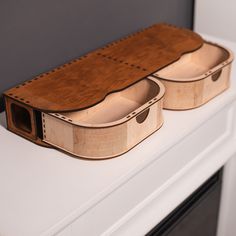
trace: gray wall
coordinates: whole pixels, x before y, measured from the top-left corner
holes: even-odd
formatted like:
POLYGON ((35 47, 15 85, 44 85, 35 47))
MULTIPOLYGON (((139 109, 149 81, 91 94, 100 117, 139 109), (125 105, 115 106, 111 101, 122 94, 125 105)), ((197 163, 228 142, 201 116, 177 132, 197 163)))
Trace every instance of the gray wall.
POLYGON ((109 42, 157 22, 165 22, 188 28, 192 28, 192 18, 193 0, 0 0, 0 95, 5 90, 52 68, 70 60, 76 58, 89 51, 97 48, 109 42))

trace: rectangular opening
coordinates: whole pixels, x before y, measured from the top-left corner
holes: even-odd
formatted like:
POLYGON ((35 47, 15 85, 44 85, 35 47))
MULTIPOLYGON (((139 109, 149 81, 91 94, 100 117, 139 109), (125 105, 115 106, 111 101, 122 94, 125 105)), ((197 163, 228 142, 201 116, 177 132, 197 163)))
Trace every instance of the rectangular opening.
POLYGON ((29 133, 33 132, 32 131, 31 119, 29 111, 25 108, 13 103, 11 105, 12 120, 16 128, 17 128, 25 132, 29 133))
POLYGON ((174 210, 154 228, 150 232, 145 235, 148 236, 194 236, 215 236, 216 234, 219 208, 221 192, 222 179, 222 175, 223 169, 221 169, 211 177, 174 210))
POLYGON ((35 110, 34 113, 36 121, 37 137, 41 139, 43 139, 43 135, 42 124, 41 112, 37 110, 35 110))

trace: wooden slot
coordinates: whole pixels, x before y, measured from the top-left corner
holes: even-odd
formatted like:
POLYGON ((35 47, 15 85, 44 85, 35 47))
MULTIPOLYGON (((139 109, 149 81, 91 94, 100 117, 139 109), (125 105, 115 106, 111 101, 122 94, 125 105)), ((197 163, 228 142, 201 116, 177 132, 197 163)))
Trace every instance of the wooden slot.
POLYGON ((178 61, 153 74, 164 84, 166 91, 164 102, 164 108, 178 110, 182 110, 194 108, 204 104, 229 87, 230 69, 233 58, 233 54, 227 49, 213 43, 205 42, 201 48, 191 53, 184 54, 178 61))
POLYGON ((151 77, 140 81, 122 91, 110 94, 100 103, 87 109, 75 112, 55 113, 43 113, 43 125, 44 141, 50 144, 66 151, 74 155, 86 158, 97 159, 102 159, 116 156, 126 152, 145 138, 155 131, 160 128, 163 122, 162 113, 162 101, 164 94, 164 86, 158 81, 151 77))
POLYGON ((24 132, 31 133, 32 131, 31 120, 29 111, 25 108, 14 103, 12 103, 11 106, 12 119, 14 124, 16 127, 24 132))
POLYGON ((6 112, 7 116, 6 115, 7 121, 7 128, 11 131, 17 134, 38 144, 44 146, 49 147, 49 145, 42 141, 41 137, 39 137, 38 132, 38 131, 41 127, 41 123, 38 123, 38 122, 35 115, 36 111, 26 105, 7 97, 5 97, 6 112))

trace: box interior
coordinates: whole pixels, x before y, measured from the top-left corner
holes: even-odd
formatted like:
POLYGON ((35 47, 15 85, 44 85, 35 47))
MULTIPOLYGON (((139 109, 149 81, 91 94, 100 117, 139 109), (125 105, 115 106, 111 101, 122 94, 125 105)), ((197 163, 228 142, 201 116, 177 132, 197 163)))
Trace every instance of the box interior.
POLYGON ((18 105, 12 102, 11 107, 12 120, 16 128, 17 128, 25 132, 30 133, 31 133, 32 130, 31 119, 29 111, 25 108, 18 105))
POLYGON ((185 54, 177 61, 174 63, 157 72, 158 76, 162 78, 171 79, 190 79, 204 74, 216 66, 220 64, 229 58, 229 52, 221 47, 210 43, 205 42, 201 48, 193 52, 185 54))
POLYGON ((96 105, 84 110, 74 112, 60 113, 64 116, 76 122, 91 124, 102 124, 116 121, 123 118, 133 112, 134 113, 136 109, 143 105, 156 96, 157 96, 160 90, 159 86, 154 82, 148 79, 144 79, 129 87, 124 90, 117 92, 109 94, 104 100, 96 105))

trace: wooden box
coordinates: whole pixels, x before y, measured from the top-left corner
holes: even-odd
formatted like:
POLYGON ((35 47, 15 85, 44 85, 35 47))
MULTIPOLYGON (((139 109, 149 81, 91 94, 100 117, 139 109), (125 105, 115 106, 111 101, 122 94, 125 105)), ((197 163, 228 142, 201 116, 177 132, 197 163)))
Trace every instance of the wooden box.
POLYGON ((43 141, 51 145, 59 148, 76 156, 94 159, 102 159, 116 156, 126 152, 136 145, 151 134, 160 128, 163 122, 162 111, 162 104, 164 93, 164 87, 160 82, 153 78, 149 78, 141 81, 119 92, 113 93, 109 95, 100 103, 92 107, 80 111, 61 113, 42 113, 43 135, 43 141))
POLYGON ((233 55, 231 51, 223 47, 213 43, 208 42, 204 42, 203 46, 199 49, 193 52, 185 54, 177 61, 164 68, 154 73, 154 76, 160 80, 164 84, 166 91, 163 107, 166 109, 181 110, 196 108, 204 104, 229 87, 230 83, 230 76, 231 66, 233 59, 233 55))
POLYGON ((164 99, 164 108, 173 109, 187 109, 196 107, 206 102, 229 86, 230 63, 232 62, 232 53, 220 46, 205 42, 199 35, 189 30, 180 28, 165 24, 156 24, 105 46, 40 75, 9 90, 4 93, 6 107, 7 125, 9 130, 33 142, 44 146, 57 148, 77 156, 94 159, 110 158, 121 154, 129 150, 151 134, 160 128, 163 122, 162 111, 163 96, 165 90, 162 82, 166 87, 166 95, 164 99))

